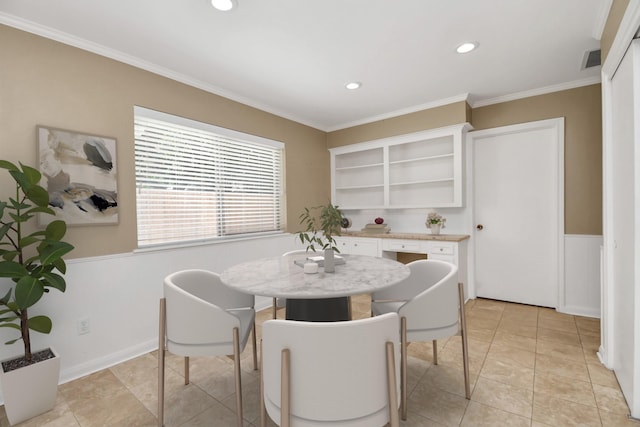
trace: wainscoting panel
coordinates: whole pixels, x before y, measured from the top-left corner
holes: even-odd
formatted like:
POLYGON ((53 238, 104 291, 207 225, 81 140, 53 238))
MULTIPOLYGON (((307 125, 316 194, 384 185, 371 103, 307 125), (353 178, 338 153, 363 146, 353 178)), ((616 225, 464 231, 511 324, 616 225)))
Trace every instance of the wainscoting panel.
POLYGON ((600 301, 601 297, 600 248, 603 242, 602 236, 586 235, 565 235, 565 278, 564 295, 560 295, 560 302, 559 311, 571 314, 592 317, 600 317, 601 306, 600 301))

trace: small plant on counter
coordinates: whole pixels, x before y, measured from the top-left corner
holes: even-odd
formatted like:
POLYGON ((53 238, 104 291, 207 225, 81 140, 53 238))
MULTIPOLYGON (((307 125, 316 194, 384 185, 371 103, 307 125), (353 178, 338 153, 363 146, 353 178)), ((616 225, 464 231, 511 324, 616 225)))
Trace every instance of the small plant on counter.
POLYGON ((340 235, 341 227, 343 224, 343 219, 342 212, 335 206, 330 203, 323 206, 318 206, 310 208, 304 208, 304 212, 300 216, 300 224, 304 226, 304 230, 299 232, 298 236, 301 242, 306 245, 307 251, 318 251, 328 249, 332 249, 336 252, 340 252, 336 246, 336 242, 333 236, 340 235))
POLYGON ((62 257, 75 248, 62 240, 66 232, 66 223, 61 220, 54 220, 47 225, 45 229, 26 234, 23 227, 39 213, 55 215, 54 211, 48 207, 49 197, 47 190, 38 184, 42 176, 38 170, 22 164, 18 167, 8 161, 0 160, 0 168, 7 169, 15 182, 15 195, 6 201, 0 200, 0 278, 9 278, 15 283, 0 295, 0 327, 17 329, 20 337, 4 343, 8 345, 22 339, 24 347, 24 357, 16 360, 16 368, 36 362, 31 350, 30 330, 47 334, 53 329, 51 319, 43 315, 29 317, 28 309, 38 302, 52 288, 64 292, 66 288, 66 282, 62 275, 66 272, 66 265, 62 257))
POLYGON ((440 224, 441 228, 445 228, 445 226, 446 218, 443 217, 439 214, 435 212, 430 212, 427 217, 425 224, 427 228, 431 228, 431 225, 436 225, 440 224))

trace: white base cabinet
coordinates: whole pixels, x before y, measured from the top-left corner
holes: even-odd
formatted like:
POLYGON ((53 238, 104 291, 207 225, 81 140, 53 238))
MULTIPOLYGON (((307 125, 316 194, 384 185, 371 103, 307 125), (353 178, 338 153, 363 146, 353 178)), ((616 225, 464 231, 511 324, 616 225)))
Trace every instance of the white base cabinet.
POLYGON ((342 254, 362 255, 380 257, 380 248, 379 239, 373 238, 357 238, 345 236, 340 236, 338 237, 334 237, 336 241, 337 245, 336 245, 342 254))
POLYGON ((396 259, 398 252, 421 254, 425 254, 428 259, 436 259, 452 263, 458 267, 458 280, 464 284, 466 301, 468 299, 467 249, 467 240, 456 241, 406 239, 367 237, 337 236, 335 240, 341 253, 346 254, 375 256, 396 259))

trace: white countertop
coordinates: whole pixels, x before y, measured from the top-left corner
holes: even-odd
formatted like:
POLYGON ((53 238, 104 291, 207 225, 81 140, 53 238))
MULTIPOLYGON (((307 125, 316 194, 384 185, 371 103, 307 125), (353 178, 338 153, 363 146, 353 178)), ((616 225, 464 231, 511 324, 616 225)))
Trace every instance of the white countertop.
POLYGON ((311 299, 341 297, 372 292, 395 284, 409 276, 410 270, 406 265, 390 259, 356 255, 342 255, 346 260, 345 264, 335 265, 335 273, 325 273, 322 267, 317 274, 305 274, 302 267, 293 262, 297 259, 306 259, 307 253, 293 255, 264 258, 235 265, 221 273, 221 280, 229 286, 243 292, 255 295, 296 299, 311 299))
POLYGON ((358 231, 342 231, 340 235, 350 237, 358 237, 379 238, 394 239, 417 240, 447 241, 456 242, 460 242, 469 239, 470 235, 444 234, 438 234, 438 235, 423 233, 381 233, 377 234, 373 233, 358 231))

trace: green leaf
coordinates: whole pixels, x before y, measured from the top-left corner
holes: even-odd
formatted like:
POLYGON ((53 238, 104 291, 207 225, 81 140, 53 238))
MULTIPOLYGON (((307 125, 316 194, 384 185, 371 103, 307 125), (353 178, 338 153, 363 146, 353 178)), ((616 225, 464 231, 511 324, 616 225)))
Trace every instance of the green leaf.
POLYGON ((22 248, 24 248, 31 245, 35 243, 40 243, 41 239, 35 236, 31 235, 24 237, 19 243, 22 248))
POLYGON ((31 214, 38 213, 45 213, 51 215, 55 215, 55 211, 52 210, 54 209, 49 208, 48 205, 46 206, 37 206, 30 209, 25 213, 31 214))
POLYGON ((12 177, 19 187, 24 191, 25 187, 27 190, 31 184, 30 184, 28 179, 26 175, 22 172, 20 170, 16 169, 17 170, 10 170, 9 172, 12 177))
POLYGON ((12 313, 10 317, 4 317, 0 318, 0 322, 12 321, 18 318, 16 314, 10 309, 2 309, 4 310, 0 310, 0 316, 3 316, 8 313, 12 313))
MULTIPOLYGON (((0 228, 0 239, 2 239, 7 233, 11 228, 11 224, 9 223, 5 224, 3 224, 0 228)), ((0 216, 1 218, 1 214, 0 216)))
POLYGON ((20 336, 19 338, 5 342, 5 345, 10 345, 20 340, 21 338, 20 336))
POLYGON ((50 318, 46 316, 34 316, 28 320, 28 326, 31 330, 42 333, 47 334, 51 332, 52 326, 52 322, 50 318))
POLYGON ((2 253, 2 258, 7 261, 12 261, 15 259, 18 254, 18 252, 16 251, 6 251, 2 253))
POLYGON ((59 290, 64 293, 66 289, 66 284, 65 280, 62 276, 55 273, 43 273, 42 276, 44 280, 44 286, 48 286, 59 290))
POLYGON ((42 245, 38 248, 39 256, 40 260, 43 265, 48 265, 53 263, 60 258, 74 249, 74 248, 71 244, 64 242, 57 241, 55 242, 49 243, 42 245))
POLYGON ((5 160, 0 160, 0 168, 6 169, 9 170, 18 170, 17 166, 10 162, 5 160))
POLYGON ((12 291, 11 287, 6 294, 5 295, 5 296, 0 299, 0 303, 4 305, 8 305, 9 302, 11 297, 12 291))
POLYGON ((41 208, 46 208, 49 203, 49 195, 46 189, 38 185, 35 185, 24 189, 25 195, 27 198, 41 208))
POLYGON ((28 274, 27 270, 24 266, 19 263, 11 261, 0 261, 0 277, 8 277, 17 279, 28 274))
POLYGON ((64 274, 66 273, 66 265, 65 261, 61 258, 56 260, 51 264, 61 273, 64 274))
POLYGON ((45 235, 48 240, 53 240, 57 241, 61 240, 64 236, 66 232, 67 228, 65 222, 61 220, 55 220, 48 224, 45 230, 45 235))
POLYGON ((0 327, 6 327, 15 329, 20 330, 20 327, 14 323, 2 323, 1 325, 0 323, 0 327))
POLYGON ((19 163, 22 168, 24 175, 29 183, 33 185, 34 185, 38 184, 41 179, 41 173, 36 169, 32 167, 19 163))
POLYGON ((21 310, 32 306, 41 299, 45 289, 40 281, 30 276, 24 276, 16 283, 15 290, 15 300, 17 305, 21 310))

